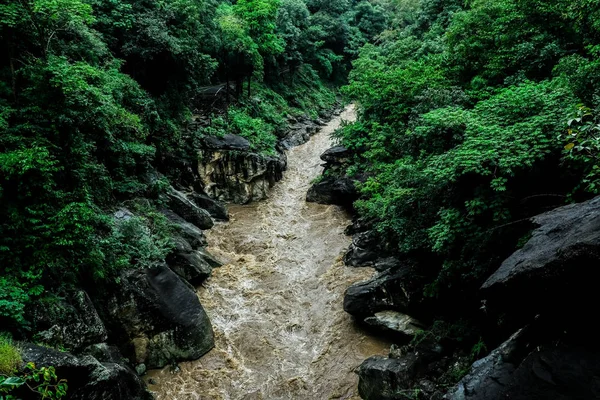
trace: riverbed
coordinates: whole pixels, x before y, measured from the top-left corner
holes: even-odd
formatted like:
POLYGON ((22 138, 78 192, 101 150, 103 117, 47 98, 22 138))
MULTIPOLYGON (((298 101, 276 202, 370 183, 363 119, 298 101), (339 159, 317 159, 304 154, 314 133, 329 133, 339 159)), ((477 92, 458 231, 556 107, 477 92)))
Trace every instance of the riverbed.
POLYGON ((389 344, 367 334, 354 324, 351 316, 342 311, 344 289, 356 282, 367 279, 375 273, 371 268, 358 269, 344 266, 342 257, 351 240, 343 232, 351 217, 340 207, 307 203, 304 198, 311 183, 322 171, 320 156, 331 144, 330 134, 344 121, 355 120, 354 106, 349 106, 303 145, 291 149, 288 153, 288 169, 283 180, 272 189, 269 199, 253 204, 230 207, 231 221, 217 225, 207 233, 211 253, 225 263, 198 290, 198 295, 213 324, 216 344, 214 349, 199 360, 180 364, 176 373, 171 367, 152 372, 148 377, 156 383, 149 386, 159 400, 197 400, 358 399, 356 368, 365 358, 375 354, 386 354, 389 344))

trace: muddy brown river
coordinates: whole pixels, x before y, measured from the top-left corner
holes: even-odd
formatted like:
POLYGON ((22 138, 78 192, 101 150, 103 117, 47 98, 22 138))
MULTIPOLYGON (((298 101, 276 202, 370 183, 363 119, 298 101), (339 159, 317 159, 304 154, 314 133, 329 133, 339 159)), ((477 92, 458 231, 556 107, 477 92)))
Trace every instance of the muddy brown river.
POLYGON ((370 269, 357 269, 344 266, 341 258, 351 239, 342 233, 351 219, 340 207, 306 203, 305 196, 311 183, 322 171, 320 156, 330 145, 330 134, 340 126, 342 120, 351 121, 355 118, 354 108, 350 106, 323 128, 307 143, 290 150, 288 154, 288 169, 283 180, 274 187, 268 200, 254 204, 230 207, 231 220, 207 231, 210 251, 227 265, 214 270, 212 277, 198 288, 198 295, 212 322, 215 333, 215 348, 199 360, 180 364, 180 371, 173 373, 169 368, 149 373, 156 384, 149 386, 159 400, 195 400, 358 399, 356 367, 368 356, 387 353, 390 344, 369 336, 354 324, 342 307, 344 290, 351 284, 369 278, 374 272, 370 269))

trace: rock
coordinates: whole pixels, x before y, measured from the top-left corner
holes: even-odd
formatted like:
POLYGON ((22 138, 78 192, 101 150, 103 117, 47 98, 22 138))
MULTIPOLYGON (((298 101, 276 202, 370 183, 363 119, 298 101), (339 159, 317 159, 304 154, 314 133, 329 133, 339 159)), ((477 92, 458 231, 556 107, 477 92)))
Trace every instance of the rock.
POLYGON ((117 363, 102 363, 90 356, 76 357, 71 354, 31 344, 22 344, 21 349, 22 358, 24 362, 33 362, 37 367, 48 366, 54 366, 59 379, 66 379, 68 386, 68 400, 108 400, 113 399, 150 400, 154 397, 146 390, 143 383, 131 369, 117 363))
POLYGON ((397 312, 406 313, 410 311, 412 303, 417 302, 420 297, 421 290, 415 290, 411 285, 408 278, 412 273, 412 268, 408 267, 404 267, 396 271, 386 271, 377 275, 369 280, 352 285, 346 291, 344 298, 344 310, 349 313, 361 319, 374 315, 379 312, 392 310, 397 312))
POLYGON ((246 151, 250 149, 250 142, 246 139, 238 135, 230 134, 226 134, 222 137, 214 137, 216 136, 207 137, 203 139, 204 145, 207 149, 218 150, 237 150, 246 151))
POLYGON ((292 125, 280 141, 281 146, 285 149, 287 149, 306 143, 310 138, 313 135, 318 131, 317 125, 315 122, 308 120, 303 120, 292 125))
POLYGON ((582 344, 568 345, 532 346, 520 331, 486 357, 474 363, 469 374, 444 396, 445 400, 497 400, 506 399, 517 400, 540 399, 567 400, 600 398, 600 352, 594 343, 590 348, 582 344))
POLYGON ((410 353, 401 359, 390 358, 379 356, 370 357, 361 364, 358 371, 359 379, 358 390, 362 399, 369 400, 391 400, 404 399, 410 392, 406 389, 410 387, 418 372, 418 361, 417 357, 414 353, 410 353))
POLYGON ((196 360, 210 350, 214 344, 212 326, 194 291, 189 288, 175 273, 165 266, 141 270, 131 269, 123 271, 120 275, 120 285, 114 289, 105 288, 98 293, 94 301, 106 322, 111 340, 119 345, 124 355, 137 364, 144 363, 149 368, 160 368, 177 360, 196 360))
POLYGON ((75 352, 91 344, 103 342, 107 339, 107 331, 87 293, 82 290, 75 290, 67 294, 64 298, 55 301, 37 302, 33 314, 37 332, 34 336, 34 340, 53 346, 65 348, 75 352))
POLYGON ((364 400, 398 400, 412 398, 416 395, 427 393, 428 399, 441 398, 443 393, 439 392, 433 383, 424 377, 440 376, 440 370, 446 369, 449 360, 440 346, 431 342, 425 341, 415 346, 405 346, 400 350, 392 346, 390 357, 374 356, 364 361, 359 368, 358 372, 359 378, 359 393, 364 400))
POLYGON ((191 192, 188 196, 198 207, 207 211, 214 218, 218 220, 227 221, 229 220, 229 214, 227 209, 225 205, 213 199, 206 195, 195 192, 191 192))
POLYGON ((114 363, 125 364, 127 361, 122 355, 116 346, 110 345, 106 343, 97 343, 87 347, 81 351, 76 355, 80 356, 89 355, 101 362, 109 362, 114 363))
POLYGON ((596 282, 600 276, 597 266, 600 255, 600 196, 584 203, 570 205, 536 216, 532 220, 538 227, 523 248, 517 251, 504 261, 500 267, 481 287, 483 296, 487 298, 489 309, 498 309, 502 312, 510 311, 529 316, 546 311, 554 313, 576 309, 582 304, 596 299, 596 282))
POLYGON ((187 246, 180 241, 182 240, 187 241, 189 246, 193 248, 206 247, 208 244, 202 230, 192 223, 188 222, 178 215, 171 211, 166 209, 162 209, 161 213, 166 216, 169 221, 173 224, 181 236, 181 239, 174 238, 176 246, 182 245, 187 246))
POLYGON ((328 177, 326 176, 319 182, 312 185, 308 191, 306 199, 307 201, 321 204, 333 204, 351 208, 353 204, 359 197, 358 192, 352 179, 347 177, 328 177))
POLYGON ((204 258, 201 253, 197 251, 183 252, 178 251, 172 254, 166 259, 169 266, 175 273, 189 282, 193 285, 198 285, 208 278, 212 272, 212 267, 204 258))
POLYGON ((380 311, 382 312, 377 312, 372 316, 366 318, 364 322, 374 327, 399 333, 409 339, 413 338, 417 333, 425 328, 424 324, 417 320, 405 314, 394 311, 380 311))
POLYGON ((287 166, 287 160, 285 154, 281 153, 277 156, 270 156, 248 152, 221 150, 205 150, 200 150, 198 169, 199 176, 205 193, 212 198, 221 201, 242 204, 263 199, 267 197, 270 188, 283 177, 283 172, 287 166))
POLYGON ((195 204, 183 193, 172 188, 171 188, 167 194, 169 201, 169 205, 171 209, 185 220, 195 225, 201 229, 210 229, 215 225, 209 213, 205 210, 200 208, 195 204))
POLYGON ((382 248, 382 241, 376 231, 366 231, 355 234, 348 251, 344 257, 345 264, 349 266, 358 267, 372 266, 379 261, 380 263, 385 262, 380 258, 387 256, 382 248))
POLYGON ((144 376, 147 370, 146 365, 142 363, 143 364, 138 364, 136 367, 136 372, 138 375, 139 376, 144 376))
POLYGON ((323 153, 320 157, 323 161, 329 164, 343 164, 348 162, 352 152, 343 146, 334 146, 323 153))

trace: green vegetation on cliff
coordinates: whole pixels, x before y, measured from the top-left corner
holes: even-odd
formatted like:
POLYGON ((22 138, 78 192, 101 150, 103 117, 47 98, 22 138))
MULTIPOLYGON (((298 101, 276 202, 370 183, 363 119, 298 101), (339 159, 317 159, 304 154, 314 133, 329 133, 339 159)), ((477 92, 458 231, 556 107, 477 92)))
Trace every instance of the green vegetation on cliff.
POLYGON ((317 115, 317 111, 331 107, 335 101, 334 85, 345 80, 350 61, 364 43, 374 38, 386 25, 386 5, 364 1, 242 0, 175 0, 155 1, 133 0, 11 0, 0 3, 0 50, 5 56, 0 63, 0 326, 13 331, 31 328, 26 309, 33 300, 54 295, 73 286, 90 286, 99 280, 110 279, 125 266, 147 267, 161 262, 171 248, 168 223, 156 210, 159 196, 169 185, 167 179, 178 174, 169 167, 184 159, 195 163, 198 141, 202 136, 236 133, 249 139, 254 151, 274 153, 277 131, 285 128, 287 115, 317 115), (205 107, 201 93, 224 81, 231 90, 223 104, 205 107), (124 224, 116 224, 111 214, 123 203, 136 209, 137 216, 124 224), (198 114, 213 121, 209 126, 190 131, 189 124, 198 114), (163 173, 167 178, 157 178, 155 171, 163 173))
POLYGON ((362 197, 356 205, 361 215, 377 220, 379 230, 400 254, 425 256, 429 264, 439 265, 426 292, 432 296, 451 290, 455 298, 465 289, 480 285, 483 278, 517 247, 530 228, 526 222, 529 217, 574 199, 598 192, 598 128, 593 116, 599 106, 600 72, 598 53, 600 43, 599 6, 596 2, 548 0, 476 0, 467 2, 452 0, 422 0, 418 2, 398 1, 392 28, 382 33, 376 45, 368 44, 362 48, 344 92, 359 104, 360 120, 339 133, 340 142, 357 153, 349 172, 366 173, 369 178, 361 187, 362 197))

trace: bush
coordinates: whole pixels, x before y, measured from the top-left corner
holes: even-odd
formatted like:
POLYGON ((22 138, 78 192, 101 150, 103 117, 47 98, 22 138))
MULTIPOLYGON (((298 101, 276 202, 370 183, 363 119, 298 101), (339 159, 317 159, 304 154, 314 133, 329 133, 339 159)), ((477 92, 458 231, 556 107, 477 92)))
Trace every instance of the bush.
POLYGON ((23 363, 21 356, 18 349, 11 340, 4 336, 0 335, 0 375, 10 376, 16 373, 18 369, 23 363))

